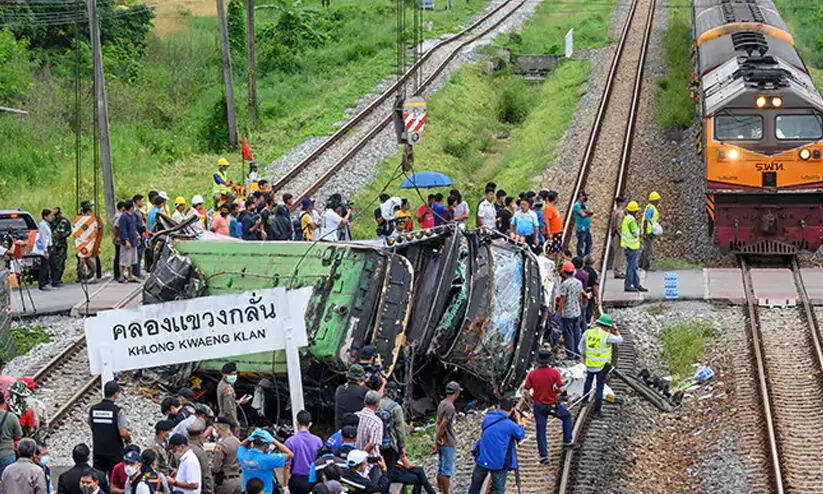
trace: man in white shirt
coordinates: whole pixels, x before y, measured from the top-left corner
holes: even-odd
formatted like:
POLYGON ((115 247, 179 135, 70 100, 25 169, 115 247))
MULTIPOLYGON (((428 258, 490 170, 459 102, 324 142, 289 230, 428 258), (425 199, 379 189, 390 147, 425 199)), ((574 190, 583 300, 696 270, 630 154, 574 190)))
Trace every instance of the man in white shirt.
POLYGON ((199 461, 193 451, 188 447, 188 439, 184 436, 180 434, 174 434, 169 439, 170 452, 176 455, 181 455, 178 469, 174 478, 172 483, 175 490, 179 490, 184 494, 201 494, 202 477, 202 473, 199 461))
POLYGON ((496 209, 494 205, 495 195, 495 189, 487 185, 484 198, 479 204, 477 214, 477 227, 485 227, 490 230, 495 228, 496 222, 496 209))
POLYGON ((347 210, 345 216, 341 217, 333 208, 328 207, 323 214, 320 221, 319 240, 329 242, 335 242, 339 240, 338 233, 341 228, 341 224, 348 222, 352 210, 347 210))
POLYGON ((51 266, 51 258, 50 253, 53 249, 53 244, 51 227, 52 213, 50 209, 43 209, 41 214, 42 219, 38 227, 38 234, 36 244, 36 248, 41 254, 40 264, 38 276, 38 286, 40 290, 45 291, 50 290, 47 286, 50 280, 51 266))

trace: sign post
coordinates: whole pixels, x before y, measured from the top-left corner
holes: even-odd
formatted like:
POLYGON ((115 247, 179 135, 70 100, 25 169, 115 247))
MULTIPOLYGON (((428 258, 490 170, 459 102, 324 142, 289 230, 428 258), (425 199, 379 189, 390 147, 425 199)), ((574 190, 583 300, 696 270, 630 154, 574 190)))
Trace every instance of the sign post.
POLYGON ((420 97, 411 97, 406 100, 403 107, 403 118, 405 127, 406 137, 405 142, 410 145, 414 145, 419 143, 427 118, 427 108, 425 100, 420 97))
POLYGON ((573 54, 574 50, 574 37, 573 28, 566 33, 565 38, 565 58, 571 58, 573 54))
POLYGON ((304 316, 312 291, 312 287, 290 290, 281 287, 217 296, 204 297, 102 312, 96 318, 86 319, 85 330, 91 374, 100 376, 103 384, 111 380, 116 372, 205 360, 225 358, 268 350, 285 350, 293 414, 303 408, 302 378, 298 348, 308 345, 304 316))

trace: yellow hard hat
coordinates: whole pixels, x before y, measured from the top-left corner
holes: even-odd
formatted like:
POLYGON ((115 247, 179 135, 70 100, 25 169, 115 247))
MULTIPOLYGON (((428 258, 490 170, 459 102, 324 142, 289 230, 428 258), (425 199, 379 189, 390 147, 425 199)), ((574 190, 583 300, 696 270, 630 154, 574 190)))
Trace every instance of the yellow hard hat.
POLYGON ((626 208, 628 212, 635 212, 639 211, 639 206, 637 202, 636 201, 632 201, 630 202, 629 202, 626 208))
POLYGON ((175 203, 177 205, 185 205, 186 203, 185 197, 179 196, 177 198, 176 196, 175 203))
POLYGON ((224 158, 220 158, 217 163, 218 166, 229 166, 229 164, 228 160, 224 158))
POLYGON ((654 191, 652 191, 649 195, 648 200, 651 201, 659 200, 662 198, 661 197, 658 192, 654 191))

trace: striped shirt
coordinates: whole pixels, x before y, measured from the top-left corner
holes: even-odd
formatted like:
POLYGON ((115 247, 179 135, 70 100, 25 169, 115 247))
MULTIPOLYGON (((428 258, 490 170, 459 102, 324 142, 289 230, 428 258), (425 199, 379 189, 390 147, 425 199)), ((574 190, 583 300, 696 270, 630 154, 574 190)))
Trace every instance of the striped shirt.
POLYGON ((357 449, 364 450, 372 456, 378 456, 380 446, 383 440, 383 421, 370 409, 365 407, 360 411, 356 413, 360 420, 358 425, 356 445, 357 449), (373 445, 373 449, 369 450, 365 449, 369 445, 373 445))

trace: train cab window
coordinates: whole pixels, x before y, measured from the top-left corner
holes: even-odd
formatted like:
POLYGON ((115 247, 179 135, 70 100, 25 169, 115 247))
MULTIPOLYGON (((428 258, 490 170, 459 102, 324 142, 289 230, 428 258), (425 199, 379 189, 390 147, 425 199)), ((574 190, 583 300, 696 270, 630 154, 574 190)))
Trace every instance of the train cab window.
POLYGON ((815 140, 823 138, 823 118, 819 115, 778 115, 776 118, 776 138, 783 140, 815 140))
POLYGON ((728 114, 715 116, 715 139, 720 140, 760 140, 763 136, 763 120, 761 116, 757 115, 737 115, 728 114))

